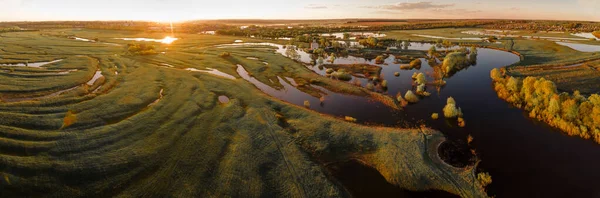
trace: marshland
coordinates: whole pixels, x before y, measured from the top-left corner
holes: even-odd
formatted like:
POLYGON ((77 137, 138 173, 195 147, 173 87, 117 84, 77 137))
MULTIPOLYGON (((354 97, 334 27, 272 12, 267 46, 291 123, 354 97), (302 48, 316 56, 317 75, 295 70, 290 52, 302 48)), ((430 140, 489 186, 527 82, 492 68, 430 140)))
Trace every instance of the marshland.
POLYGON ((600 101, 598 82, 600 78, 600 22, 509 20, 340 20, 216 20, 167 23, 127 21, 2 22, 0 26, 0 197, 374 197, 594 197, 600 193, 597 184, 600 150, 600 101))

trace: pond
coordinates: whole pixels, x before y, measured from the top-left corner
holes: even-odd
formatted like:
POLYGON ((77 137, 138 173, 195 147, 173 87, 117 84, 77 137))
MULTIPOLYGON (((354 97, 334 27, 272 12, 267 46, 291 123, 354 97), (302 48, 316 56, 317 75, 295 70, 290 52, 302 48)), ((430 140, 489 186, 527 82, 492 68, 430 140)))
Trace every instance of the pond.
POLYGON ((599 52, 600 50, 600 45, 594 45, 584 44, 565 42, 556 42, 557 44, 569 47, 575 50, 583 52, 599 52))
POLYGON ((426 35, 418 34, 413 34, 413 36, 417 36, 421 37, 430 38, 444 39, 453 40, 470 40, 481 41, 485 39, 483 38, 476 38, 472 37, 462 38, 451 38, 439 36, 426 35))
POLYGON ((25 63, 7 64, 0 64, 0 66, 18 67, 34 67, 38 68, 48 64, 50 64, 62 61, 62 59, 58 59, 60 60, 55 60, 51 61, 41 62, 25 63))
MULTIPOLYGON (((387 35, 382 33, 364 32, 348 32, 349 36, 350 35, 349 39, 352 40, 356 39, 358 37, 362 37, 366 38, 370 37, 379 38, 386 37, 387 35)), ((341 32, 337 32, 339 33, 327 33, 321 34, 321 36, 326 37, 335 37, 338 39, 343 39, 345 33, 341 32)))
MULTIPOLYGON (((244 74, 243 66, 238 66, 238 73, 245 79, 254 84, 266 94, 303 107, 305 99, 310 102, 310 109, 338 117, 349 116, 356 118, 358 122, 397 127, 414 127, 423 124, 444 133, 450 141, 467 146, 467 135, 475 137, 472 145, 481 160, 480 168, 492 174, 493 182, 489 189, 490 194, 500 197, 554 197, 558 196, 585 197, 592 197, 600 193, 597 183, 600 173, 597 169, 600 165, 600 149, 596 143, 576 137, 570 137, 546 124, 530 119, 523 110, 513 107, 499 98, 493 89, 491 80, 489 76, 492 69, 519 62, 519 56, 506 52, 483 48, 478 48, 477 64, 458 72, 451 77, 446 79, 447 85, 440 87, 428 85, 427 90, 433 95, 421 99, 419 103, 412 104, 401 110, 394 110, 380 103, 361 97, 334 93, 319 87, 325 95, 325 101, 321 104, 318 98, 302 92, 280 77, 279 82, 285 87, 281 90, 274 89, 255 79, 244 74), (441 113, 448 97, 454 97, 465 115, 466 127, 462 128, 458 126, 456 120, 441 119, 435 120, 431 119, 432 113, 441 113)), ((408 90, 414 90, 411 77, 416 70, 400 70, 400 64, 394 64, 394 57, 390 56, 380 65, 383 78, 388 81, 388 89, 384 93, 394 96, 397 93, 404 93, 408 90), (394 72, 400 72, 399 78, 394 76, 394 72)), ((373 60, 349 56, 344 58, 340 57, 335 60, 334 64, 363 63, 375 64, 373 60)), ((419 71, 427 74, 429 82, 436 71, 423 59, 423 65, 419 71)), ((301 61, 307 63, 311 61, 308 53, 298 51, 301 61)), ((272 44, 247 44, 251 45, 266 45, 278 47, 277 53, 286 54, 283 46, 272 44)), ((317 66, 306 66, 320 75, 325 75, 324 69, 317 66)), ((409 49, 428 49, 430 46, 413 43, 409 49)), ((242 46, 240 45, 227 45, 220 47, 242 46)))
POLYGON ((585 38, 592 39, 599 39, 590 32, 581 32, 579 33, 572 33, 571 35, 585 38))
POLYGON ((233 79, 237 79, 235 77, 228 74, 220 71, 216 69, 210 68, 206 68, 209 70, 201 70, 193 68, 187 68, 184 70, 195 72, 199 72, 206 73, 214 75, 225 78, 235 80, 233 79))
POLYGON ((164 37, 166 38, 161 39, 143 38, 116 38, 114 39, 129 41, 138 41, 153 42, 157 42, 165 44, 169 44, 173 43, 173 42, 178 40, 178 38, 174 38, 169 36, 164 37))

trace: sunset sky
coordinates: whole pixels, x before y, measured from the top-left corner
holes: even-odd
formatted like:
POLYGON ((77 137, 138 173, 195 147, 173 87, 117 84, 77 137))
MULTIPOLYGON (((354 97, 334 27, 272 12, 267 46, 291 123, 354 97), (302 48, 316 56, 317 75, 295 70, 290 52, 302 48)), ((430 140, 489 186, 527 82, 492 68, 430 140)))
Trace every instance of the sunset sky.
POLYGON ((47 20, 139 20, 176 21, 200 19, 239 19, 243 18, 262 19, 326 19, 349 18, 391 18, 396 19, 429 18, 451 19, 462 18, 492 18, 515 19, 550 19, 600 21, 600 0, 428 0, 422 1, 408 0, 263 0, 166 0, 17 0, 0 0, 0 21, 47 20))

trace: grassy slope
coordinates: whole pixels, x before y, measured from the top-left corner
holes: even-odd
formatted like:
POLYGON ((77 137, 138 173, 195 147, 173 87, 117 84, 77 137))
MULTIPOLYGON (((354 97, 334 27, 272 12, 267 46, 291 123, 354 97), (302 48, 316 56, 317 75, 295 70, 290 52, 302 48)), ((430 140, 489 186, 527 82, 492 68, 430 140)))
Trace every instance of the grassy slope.
MULTIPOLYGON (((10 45, 2 43, 1 48, 14 54, 36 51, 50 57, 63 56, 70 59, 87 58, 99 60, 98 66, 106 78, 99 92, 93 93, 80 88, 49 99, 12 103, 0 102, 0 196, 18 196, 81 197, 99 196, 142 197, 225 197, 230 196, 333 197, 348 196, 345 190, 330 178, 323 166, 327 163, 355 158, 378 169, 390 183, 412 190, 441 189, 467 197, 485 196, 473 183, 472 172, 447 168, 429 154, 429 140, 441 138, 441 133, 429 130, 377 128, 356 125, 290 105, 267 96, 242 79, 231 80, 203 73, 181 70, 185 68, 215 68, 235 76, 235 63, 241 63, 265 84, 274 76, 286 76, 305 81, 321 77, 309 71, 305 67, 266 50, 246 51, 242 49, 232 51, 232 57, 225 59, 218 57, 222 49, 204 47, 210 45, 233 42, 236 38, 194 35, 181 35, 181 40, 171 45, 157 44, 159 51, 165 50, 167 54, 144 57, 130 57, 122 55, 124 47, 70 40, 62 37, 63 33, 57 31, 41 36, 37 33, 3 33, 3 37, 23 38, 24 44, 17 40, 10 45), (68 110, 75 112, 77 119, 74 125, 61 130, 63 118, 68 110), (244 58, 250 55, 271 62, 269 68, 244 58), (220 104, 216 98, 224 94, 232 100, 226 104, 220 104), (159 63, 169 63, 176 68, 160 67, 159 63)), ((77 36, 107 41, 111 38, 140 36, 132 32, 87 31, 74 30, 77 36)), ((321 79, 328 89, 357 94, 364 94, 351 86, 321 79)), ((67 75, 81 83, 89 80, 89 76, 75 73, 67 75)), ((71 79, 61 79, 61 82, 47 81, 49 89, 63 89, 57 85, 71 79)), ((83 68, 94 67, 93 63, 82 63, 83 68)), ((72 67, 76 65, 64 64, 52 68, 72 67)), ((124 45, 125 41, 109 40, 124 45)), ((17 77, 9 75, 9 81, 17 77)))

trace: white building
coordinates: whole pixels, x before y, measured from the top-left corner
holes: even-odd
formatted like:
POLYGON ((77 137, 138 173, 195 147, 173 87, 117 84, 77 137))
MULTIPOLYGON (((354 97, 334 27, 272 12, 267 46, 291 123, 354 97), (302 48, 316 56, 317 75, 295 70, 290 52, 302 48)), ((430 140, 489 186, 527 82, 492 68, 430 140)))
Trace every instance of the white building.
POLYGON ((319 44, 315 41, 317 40, 313 40, 313 41, 310 46, 310 49, 313 50, 318 49, 319 48, 319 44))

